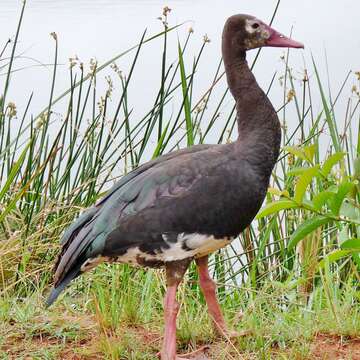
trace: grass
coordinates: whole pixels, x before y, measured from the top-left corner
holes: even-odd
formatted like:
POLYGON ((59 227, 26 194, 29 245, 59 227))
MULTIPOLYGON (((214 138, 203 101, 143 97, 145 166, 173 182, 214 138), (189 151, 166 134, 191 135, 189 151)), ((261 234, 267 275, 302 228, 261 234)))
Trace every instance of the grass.
MULTIPOLYGON (((154 359, 161 342, 162 312, 155 310, 157 302, 161 309, 161 295, 155 285, 161 288, 161 279, 156 280, 160 283, 153 282, 153 290, 145 302, 140 299, 135 305, 141 312, 134 312, 134 296, 119 296, 119 290, 94 281, 90 295, 74 291, 70 300, 69 296, 51 311, 43 310, 43 299, 38 292, 22 301, 12 298, 2 300, 1 309, 3 345, 11 358, 25 358, 29 356, 54 359, 64 357, 66 353, 86 359, 96 358, 123 359, 154 359), (108 301, 108 297, 118 296, 120 301, 116 303, 116 316, 112 311, 113 302, 108 301)), ((337 302, 337 312, 348 314, 338 322, 333 317, 330 309, 324 305, 317 308, 326 298, 324 292, 319 290, 314 295, 315 306, 303 307, 290 299, 296 297, 296 288, 293 284, 269 283, 255 294, 253 301, 249 302, 244 298, 230 299, 225 303, 226 315, 234 328, 239 330, 246 329, 251 331, 251 335, 231 342, 226 342, 216 337, 212 330, 210 322, 204 310, 204 305, 199 293, 192 292, 189 277, 180 292, 180 298, 184 300, 180 314, 178 337, 179 349, 184 352, 189 351, 203 344, 211 344, 210 354, 213 359, 237 359, 241 358, 278 359, 312 359, 311 355, 315 342, 313 337, 322 336, 331 339, 340 335, 343 344, 352 343, 359 333, 360 316, 359 309, 353 306, 349 289, 346 297, 341 296, 337 302)), ((134 292, 141 292, 142 286, 137 275, 129 285, 134 292)), ((102 269, 95 274, 103 279, 110 272, 102 269)), ((116 275, 120 275, 123 270, 119 268, 116 275)))
MULTIPOLYGON (((26 5, 25 1, 14 40, 5 44, 0 53, 0 72, 6 76, 0 99, 0 344, 1 359, 35 358, 48 359, 66 358, 154 359, 161 342, 164 281, 161 271, 136 269, 123 265, 103 265, 75 282, 50 311, 44 309, 44 300, 51 282, 51 267, 59 248, 58 240, 65 227, 85 208, 91 205, 120 177, 141 163, 177 148, 205 142, 211 137, 221 143, 232 141, 236 136, 234 106, 225 106, 231 99, 227 89, 221 90, 224 79, 221 60, 205 94, 196 93, 197 74, 205 60, 207 38, 202 42, 197 54, 188 54, 188 44, 194 40, 190 31, 184 43, 175 40, 174 28, 168 24, 168 10, 162 14, 162 31, 154 35, 143 33, 137 45, 103 64, 92 60, 88 70, 74 58, 69 65, 69 89, 57 96, 58 56, 58 39, 54 33, 54 63, 49 95, 44 110, 37 114, 32 114, 31 105, 35 94, 30 94, 26 108, 20 109, 8 99, 8 91, 13 84, 11 75, 17 58, 17 46, 26 5), (133 107, 135 74, 144 46, 153 46, 153 39, 162 39, 160 82, 154 86, 153 104, 140 115, 133 107), (131 59, 127 71, 122 73, 115 62, 121 58, 131 59), (176 43, 177 57, 171 60, 169 48, 176 43), (100 73, 109 68, 112 74, 104 79, 100 73)), ((232 245, 211 257, 211 268, 226 317, 235 330, 251 330, 250 335, 233 341, 221 340, 213 333, 197 283, 197 274, 192 266, 179 293, 182 306, 179 318, 178 343, 179 351, 187 352, 203 344, 210 344, 210 357, 216 359, 294 359, 333 358, 334 351, 344 358, 357 358, 359 351, 360 322, 359 315, 359 248, 360 113, 359 74, 349 72, 337 93, 323 87, 328 81, 320 77, 315 60, 300 80, 295 78, 289 65, 289 51, 283 58, 284 70, 281 76, 283 103, 278 112, 283 128, 283 147, 264 206, 253 223, 232 245), (297 119, 295 129, 288 126, 288 118, 297 119), (347 105, 339 109, 339 101, 347 105)), ((277 85, 275 73, 268 87, 268 93, 277 85)))

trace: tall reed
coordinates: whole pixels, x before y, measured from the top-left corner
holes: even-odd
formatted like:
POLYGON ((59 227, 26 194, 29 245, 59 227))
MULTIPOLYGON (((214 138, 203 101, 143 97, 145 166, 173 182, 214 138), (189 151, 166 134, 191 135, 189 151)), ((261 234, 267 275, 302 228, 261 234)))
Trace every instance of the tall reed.
MULTIPOLYGON (((217 135, 218 143, 232 141, 236 121, 234 107, 225 108, 224 104, 231 98, 227 88, 221 93, 214 91, 224 80, 221 60, 206 93, 196 98, 194 89, 208 41, 205 37, 190 67, 187 66, 188 44, 193 40, 191 31, 183 44, 178 39, 176 60, 170 59, 168 49, 174 39, 174 29, 182 29, 182 25, 171 27, 168 23, 168 12, 164 11, 162 18, 163 31, 150 36, 144 31, 137 45, 125 51, 103 64, 91 60, 89 73, 85 72, 84 65, 74 58, 69 65, 69 89, 57 97, 58 53, 58 41, 56 33, 51 34, 54 41, 52 76, 46 107, 36 116, 31 113, 33 93, 21 115, 13 102, 8 102, 7 94, 12 84, 11 76, 17 57, 17 49, 26 3, 24 1, 14 41, 6 44, 0 53, 1 69, 6 74, 0 102, 0 227, 0 280, 2 292, 32 288, 46 284, 50 278, 50 264, 59 248, 58 239, 65 227, 85 208, 93 204, 114 181, 144 161, 181 147, 206 142, 221 117, 224 125, 217 135), (161 38, 162 42, 160 77, 152 104, 142 115, 133 115, 131 85, 145 46, 152 46, 153 40, 161 38), (115 61, 126 57, 132 59, 126 72, 121 72, 115 61), (104 81, 99 74, 106 68, 112 68, 113 74, 104 81), (54 104, 61 104, 63 112, 60 118, 54 112, 54 104), (12 126, 16 117, 19 126, 12 126), (115 84, 121 91, 114 91, 115 84)), ((345 93, 354 74, 347 75, 334 100, 327 93, 314 61, 311 68, 305 70, 300 85, 295 79, 289 65, 288 53, 284 59, 283 84, 283 103, 278 112, 283 128, 283 149, 272 178, 265 206, 260 212, 256 221, 228 248, 214 255, 212 259, 213 274, 220 286, 220 294, 236 293, 243 284, 249 284, 248 296, 269 280, 286 282, 289 278, 298 280, 300 293, 307 300, 319 284, 335 283, 340 286, 351 281, 355 285, 359 278, 359 183, 360 171, 359 90, 353 86, 346 110, 337 114, 336 103, 345 93), (290 108, 297 117, 297 126, 293 132, 289 132, 286 121, 290 108), (321 100, 322 110, 318 113, 313 104, 315 96, 321 100), (315 73, 310 80, 308 72, 315 73)), ((275 83, 276 73, 268 86, 268 93, 275 83)), ((124 277, 130 270, 125 266, 122 270, 124 277)), ((191 270, 189 279, 196 279, 196 274, 191 270)), ((146 283, 153 276, 144 274, 146 283)))

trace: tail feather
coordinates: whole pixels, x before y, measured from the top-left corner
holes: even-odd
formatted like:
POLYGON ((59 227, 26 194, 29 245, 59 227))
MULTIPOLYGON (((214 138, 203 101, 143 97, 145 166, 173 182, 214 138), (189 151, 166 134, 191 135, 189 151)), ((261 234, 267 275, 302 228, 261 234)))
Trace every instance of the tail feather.
POLYGON ((110 229, 116 226, 117 216, 113 216, 114 211, 121 213, 122 208, 127 204, 120 201, 120 209, 116 201, 112 201, 109 205, 104 207, 104 203, 101 202, 85 212, 71 225, 67 228, 63 235, 61 243, 62 245, 62 250, 56 262, 54 270, 54 287, 46 303, 48 307, 54 302, 59 295, 72 280, 83 272, 81 266, 85 263, 87 259, 92 259, 98 257, 101 253, 105 243, 106 237, 110 229))
POLYGON ((63 250, 60 256, 59 262, 54 276, 54 282, 56 286, 65 278, 67 274, 74 266, 78 262, 78 258, 83 254, 92 239, 90 235, 91 231, 91 226, 84 226, 81 230, 76 236, 70 244, 68 248, 63 250))
POLYGON ((70 225, 65 231, 62 237, 61 242, 62 246, 67 246, 69 242, 73 239, 74 235, 75 234, 87 223, 92 220, 92 219, 97 212, 98 212, 98 208, 94 206, 94 207, 91 208, 85 211, 77 218, 75 222, 70 225))
POLYGON ((94 238, 91 233, 93 229, 93 223, 97 216, 98 208, 92 208, 79 217, 65 232, 61 242, 63 246, 55 265, 54 286, 46 302, 46 306, 49 307, 57 298, 70 282, 82 273, 81 268, 82 264, 86 261, 86 252, 91 242, 94 238))
POLYGON ((86 216, 81 216, 71 227, 71 229, 67 229, 62 240, 63 245, 62 250, 56 262, 54 272, 55 272, 54 279, 55 288, 65 278, 67 274, 79 261, 80 257, 83 257, 88 248, 91 243, 99 234, 94 233, 93 225, 98 215, 98 211, 88 211, 86 216))
POLYGON ((80 268, 81 266, 80 264, 77 266, 72 270, 68 272, 68 273, 65 277, 57 286, 52 289, 50 294, 47 300, 46 301, 46 307, 47 307, 51 306, 61 293, 71 281, 81 274, 80 268))

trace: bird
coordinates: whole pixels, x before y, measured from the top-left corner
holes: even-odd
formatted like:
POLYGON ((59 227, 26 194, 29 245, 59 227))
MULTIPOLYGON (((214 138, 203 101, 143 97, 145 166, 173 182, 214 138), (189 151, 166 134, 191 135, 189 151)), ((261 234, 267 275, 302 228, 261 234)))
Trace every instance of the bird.
POLYGON ((103 262, 119 262, 150 268, 165 268, 166 278, 166 291, 164 301, 164 337, 160 354, 161 360, 175 360, 180 358, 176 353, 176 320, 179 309, 175 294, 191 262, 195 261, 198 270, 200 286, 207 304, 209 314, 218 333, 227 336, 232 334, 227 327, 219 304, 216 297, 216 285, 209 273, 208 260, 210 254, 230 244, 252 221, 261 207, 268 189, 270 177, 279 155, 281 138, 281 128, 277 114, 269 99, 259 86, 246 60, 247 50, 265 47, 304 48, 303 44, 285 36, 254 16, 239 13, 227 18, 222 35, 222 54, 228 86, 236 104, 238 136, 235 141, 225 144, 200 144, 168 153, 141 165, 122 177, 94 206, 86 210, 65 231, 61 239, 62 249, 55 265, 54 286, 47 300, 47 306, 51 305, 72 280, 103 262))

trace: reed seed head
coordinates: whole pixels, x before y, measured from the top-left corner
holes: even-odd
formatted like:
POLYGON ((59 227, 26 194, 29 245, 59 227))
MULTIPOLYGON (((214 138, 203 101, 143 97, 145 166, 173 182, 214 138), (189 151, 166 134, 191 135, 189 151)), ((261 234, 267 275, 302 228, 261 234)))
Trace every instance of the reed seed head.
POLYGON ((294 89, 290 89, 287 95, 287 102, 291 102, 294 98, 296 94, 294 89))
POLYGON ((16 116, 17 114, 17 110, 16 106, 14 102, 9 102, 7 106, 8 112, 9 117, 10 119, 16 116))
POLYGON ((58 39, 57 34, 55 32, 51 32, 50 35, 56 42, 58 39))
POLYGON ((205 43, 210 43, 211 41, 211 40, 206 33, 203 37, 204 44, 205 43))

